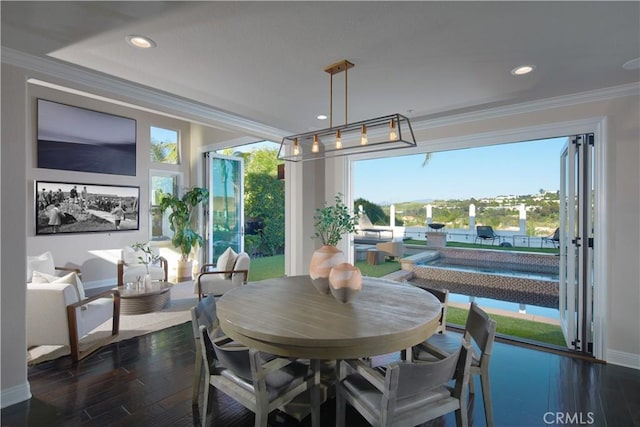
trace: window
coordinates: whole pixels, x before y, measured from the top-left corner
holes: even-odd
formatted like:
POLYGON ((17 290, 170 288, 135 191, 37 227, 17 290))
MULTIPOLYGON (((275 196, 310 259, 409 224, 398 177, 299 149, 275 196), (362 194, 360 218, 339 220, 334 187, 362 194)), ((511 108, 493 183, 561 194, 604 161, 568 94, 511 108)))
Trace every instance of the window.
POLYGON ((182 183, 182 174, 174 172, 158 171, 150 171, 150 213, 151 241, 159 241, 170 240, 173 236, 168 219, 169 212, 162 213, 159 208, 160 198, 161 193, 176 195, 179 187, 182 183))
POLYGON ((179 164, 178 136, 178 131, 160 128, 151 126, 150 131, 151 150, 150 151, 151 161, 155 163, 175 164, 179 164))

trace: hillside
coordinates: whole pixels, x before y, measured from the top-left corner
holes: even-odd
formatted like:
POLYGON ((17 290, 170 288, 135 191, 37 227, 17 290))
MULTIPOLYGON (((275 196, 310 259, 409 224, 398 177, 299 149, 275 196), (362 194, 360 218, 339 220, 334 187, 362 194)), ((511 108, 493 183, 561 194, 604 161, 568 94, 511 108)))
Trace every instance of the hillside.
MULTIPOLYGON (((527 235, 548 235, 559 226, 559 192, 547 192, 542 191, 539 195, 497 196, 492 198, 455 200, 435 200, 428 203, 421 201, 415 201, 395 203, 396 218, 406 226, 424 226, 426 222, 426 204, 432 205, 432 222, 445 224, 447 228, 465 228, 469 226, 469 206, 474 203, 476 212, 476 225, 489 225, 496 229, 506 230, 519 228, 519 209, 521 204, 525 205, 527 224, 527 235)), ((381 207, 388 216, 390 211, 390 205, 386 205, 381 207)))

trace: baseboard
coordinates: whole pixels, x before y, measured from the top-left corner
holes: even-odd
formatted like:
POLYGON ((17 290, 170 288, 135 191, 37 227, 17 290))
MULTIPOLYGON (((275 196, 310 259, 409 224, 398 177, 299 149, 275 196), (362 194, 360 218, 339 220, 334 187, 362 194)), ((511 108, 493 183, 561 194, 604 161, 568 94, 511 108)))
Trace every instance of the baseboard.
POLYGON ((615 350, 608 349, 606 359, 607 363, 618 365, 626 367, 640 370, 640 354, 628 353, 615 350))
POLYGON ((16 404, 29 399, 32 397, 30 390, 30 386, 28 382, 7 389, 3 389, 0 394, 0 404, 1 408, 5 408, 12 405, 16 404))

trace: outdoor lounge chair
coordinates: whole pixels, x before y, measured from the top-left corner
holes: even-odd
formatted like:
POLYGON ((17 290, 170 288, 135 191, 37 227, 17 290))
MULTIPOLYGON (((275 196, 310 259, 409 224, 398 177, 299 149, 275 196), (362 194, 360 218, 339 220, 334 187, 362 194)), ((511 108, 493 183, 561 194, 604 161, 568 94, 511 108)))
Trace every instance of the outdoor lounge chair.
POLYGON ((500 241, 500 236, 496 234, 491 226, 476 226, 477 234, 474 243, 480 238, 481 242, 487 240, 491 240, 492 244, 496 240, 500 241))
POLYGON ((555 247, 553 248, 558 248, 559 246, 560 234, 560 229, 556 228, 553 234, 549 236, 541 238, 541 248, 543 247, 545 243, 550 243, 555 247))

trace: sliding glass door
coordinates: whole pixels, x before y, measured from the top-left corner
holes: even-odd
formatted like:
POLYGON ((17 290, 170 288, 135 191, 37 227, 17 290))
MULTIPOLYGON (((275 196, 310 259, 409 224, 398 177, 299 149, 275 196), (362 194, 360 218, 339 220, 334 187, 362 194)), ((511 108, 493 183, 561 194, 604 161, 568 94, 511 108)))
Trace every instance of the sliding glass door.
POLYGON ((205 161, 205 175, 206 185, 210 193, 208 207, 206 211, 205 258, 205 263, 214 263, 220 255, 230 246, 236 253, 244 250, 244 206, 243 202, 244 172, 244 159, 236 157, 221 155, 212 152, 204 153, 205 161))
POLYGON ((559 293, 561 325, 568 348, 589 354, 593 353, 593 311, 594 259, 593 255, 594 243, 594 189, 593 168, 594 134, 572 136, 561 154, 560 221, 560 270, 559 293))

